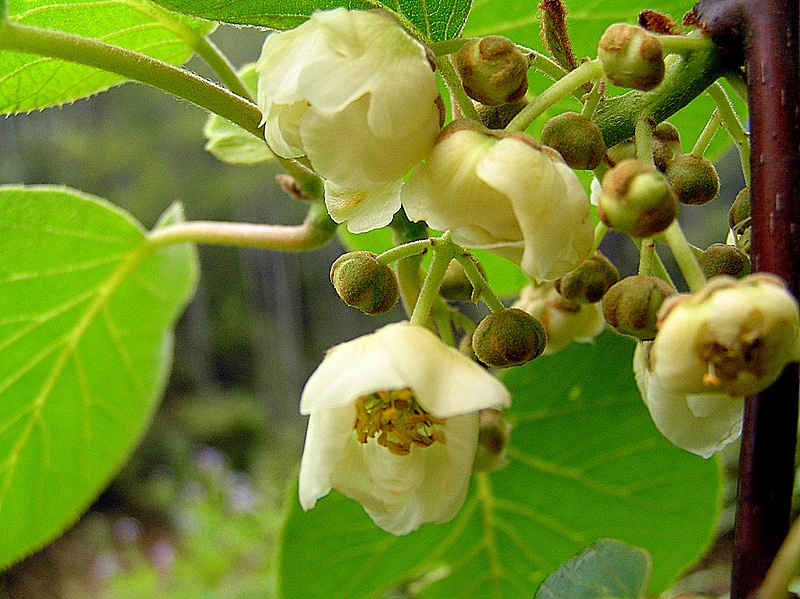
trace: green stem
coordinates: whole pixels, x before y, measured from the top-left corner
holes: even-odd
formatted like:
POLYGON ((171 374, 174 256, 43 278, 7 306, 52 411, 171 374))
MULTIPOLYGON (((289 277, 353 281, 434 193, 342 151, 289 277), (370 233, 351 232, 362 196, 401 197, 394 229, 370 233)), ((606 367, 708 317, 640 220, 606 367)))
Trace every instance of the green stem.
MULTIPOLYGON (((453 108, 455 113, 456 106, 464 117, 480 122, 480 118, 472 101, 464 89, 460 78, 456 72, 448 56, 437 57, 437 65, 438 71, 450 92, 453 99, 455 100, 453 108)), ((455 114, 453 118, 457 118, 455 114)))
MULTIPOLYGON (((414 255, 410 257, 398 260, 395 267, 402 300, 406 313, 410 316, 415 306, 421 290, 421 271, 422 255, 414 255)), ((401 208, 395 215, 391 224, 393 241, 397 246, 419 240, 427 240, 429 232, 425 223, 411 223, 406 216, 405 211, 401 208)))
POLYGON ((138 11, 152 18, 174 33, 196 52, 220 78, 229 90, 249 100, 253 99, 251 93, 244 84, 233 66, 228 59, 209 38, 176 17, 174 13, 169 12, 150 2, 143 2, 139 0, 128 0, 128 4, 138 11))
POLYGON ((577 88, 588 82, 598 78, 603 75, 603 66, 598 60, 583 62, 579 67, 565 75, 559 80, 545 90, 516 115, 506 127, 506 131, 523 131, 537 118, 545 111, 577 88))
POLYGON ((750 144, 749 135, 744 128, 735 111, 728 95, 719 83, 715 83, 706 90, 715 103, 723 124, 734 142, 739 153, 745 184, 750 186, 750 144))
POLYGON ((465 44, 477 38, 457 38, 448 40, 430 42, 425 45, 433 52, 436 57, 444 56, 458 52, 465 44))
POLYGON ((691 155, 700 158, 704 155, 713 139, 720 127, 722 122, 719 112, 715 110, 698 138, 691 151, 691 155))
POLYGON ((664 54, 673 53, 681 54, 714 48, 714 43, 710 38, 702 36, 695 37, 691 37, 675 35, 658 35, 657 37, 661 42, 664 54))
POLYGON ((295 226, 285 226, 227 222, 193 221, 172 225, 157 229, 149 233, 145 244, 153 250, 177 243, 194 243, 231 246, 286 251, 305 251, 322 246, 334 236, 337 226, 329 217, 322 204, 314 204, 309 211, 303 224, 295 226))
POLYGON ((645 117, 637 121, 635 128, 635 143, 637 159, 654 168, 654 159, 652 143, 653 122, 645 117))
POLYGON ((690 245, 686 239, 677 220, 675 220, 663 233, 664 239, 668 245, 686 281, 690 291, 696 292, 704 286, 706 280, 704 274, 690 245))
POLYGON ((93 39, 59 32, 5 22, 0 23, 0 49, 21 52, 64 60, 97 68, 156 87, 189 101, 229 120, 256 136, 263 139, 263 134, 260 128, 261 113, 255 104, 189 71, 139 53, 128 50, 93 39))
POLYGON ((761 585, 752 599, 787 599, 791 596, 787 589, 800 573, 800 519, 794 521, 794 523, 771 564, 761 585))
POLYGON ((425 239, 408 242, 390 249, 378 255, 376 259, 380 264, 387 265, 396 261, 416 256, 423 256, 430 250, 433 244, 431 239, 425 239))
POLYGON ((564 77, 567 73, 559 64, 544 54, 523 46, 517 46, 528 55, 529 66, 539 71, 555 81, 557 81, 564 77))
POLYGON ((675 55, 675 59, 667 66, 664 81, 652 91, 644 92, 634 90, 618 96, 608 97, 598 106, 593 119, 602 131, 608 148, 633 136, 636 122, 639 118, 649 117, 656 123, 660 123, 688 104, 725 72, 725 66, 718 51, 713 47, 707 47, 687 54, 675 55))
POLYGON ((448 267, 453 257, 452 253, 448 251, 442 251, 440 241, 449 242, 449 236, 446 232, 442 238, 432 240, 434 253, 417 300, 410 318, 411 325, 426 326, 435 302, 439 295, 439 289, 448 267))
POLYGON ((499 299, 484 277, 471 255, 465 252, 461 251, 454 256, 462 267, 468 279, 476 292, 476 296, 483 300, 492 312, 497 312, 506 308, 499 299))
POLYGON ((640 255, 638 269, 638 275, 650 276, 653 271, 653 260, 655 253, 655 241, 651 238, 644 238, 641 240, 640 251, 640 255))
POLYGON ((596 81, 591 90, 585 97, 585 102, 580 114, 585 118, 591 120, 593 115, 604 95, 605 84, 600 80, 596 81))

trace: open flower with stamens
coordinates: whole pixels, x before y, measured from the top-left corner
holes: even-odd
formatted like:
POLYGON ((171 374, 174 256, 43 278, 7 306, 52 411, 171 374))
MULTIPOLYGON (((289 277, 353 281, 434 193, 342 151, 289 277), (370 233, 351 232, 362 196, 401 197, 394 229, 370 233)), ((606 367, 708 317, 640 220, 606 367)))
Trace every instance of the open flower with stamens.
POLYGON ((740 280, 725 276, 714 277, 698 293, 674 295, 664 300, 658 316, 658 331, 650 351, 653 374, 668 388, 681 393, 721 392, 742 396, 756 394, 774 382, 787 364, 800 358, 800 316, 797 303, 777 277, 760 273, 740 280))
POLYGON ((404 322, 388 325, 370 334, 332 348, 308 381, 301 397, 300 412, 310 416, 299 476, 299 500, 304 510, 310 509, 334 488, 359 502, 378 527, 397 535, 407 534, 427 522, 447 522, 455 516, 465 500, 477 448, 480 409, 506 407, 510 402, 509 392, 494 376, 453 348, 447 346, 425 328, 404 322))
POLYGON ((741 429, 744 396, 758 393, 775 381, 787 364, 800 358, 800 319, 797 303, 777 277, 761 273, 738 280, 724 276, 713 277, 698 293, 673 295, 665 299, 658 316, 658 330, 653 341, 639 345, 634 358, 634 370, 640 391, 657 427, 672 443, 706 458, 738 437, 741 429))

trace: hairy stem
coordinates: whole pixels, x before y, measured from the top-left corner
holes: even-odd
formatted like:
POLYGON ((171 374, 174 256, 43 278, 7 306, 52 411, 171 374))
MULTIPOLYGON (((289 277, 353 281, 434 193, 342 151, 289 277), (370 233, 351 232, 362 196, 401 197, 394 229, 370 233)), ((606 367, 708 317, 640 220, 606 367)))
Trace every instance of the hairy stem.
POLYGON ((194 243, 256 248, 261 249, 287 251, 305 251, 319 247, 331 240, 338 226, 329 218, 323 204, 313 204, 302 225, 289 226, 227 222, 193 221, 172 225, 157 229, 149 234, 146 243, 153 250, 176 243, 194 243))
POLYGON ((19 25, 5 21, 0 23, 0 49, 21 52, 69 61, 97 68, 156 87, 180 97, 227 119, 258 137, 264 138, 259 126, 261 114, 257 106, 248 100, 189 71, 139 53, 128 50, 93 39, 55 31, 19 25))

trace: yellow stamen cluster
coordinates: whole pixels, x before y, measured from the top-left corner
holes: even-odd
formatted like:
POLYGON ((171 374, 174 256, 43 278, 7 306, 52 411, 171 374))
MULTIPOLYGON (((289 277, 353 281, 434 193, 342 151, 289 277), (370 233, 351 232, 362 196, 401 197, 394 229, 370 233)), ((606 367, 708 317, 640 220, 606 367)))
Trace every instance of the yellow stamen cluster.
POLYGON ((760 312, 756 311, 743 323, 741 331, 733 343, 726 346, 716 342, 698 343, 698 354, 708 365, 708 372, 703 378, 704 384, 710 387, 716 387, 746 378, 753 379, 763 376, 764 363, 777 342, 776 337, 779 333, 779 327, 766 324, 760 312))
POLYGON ((355 416, 354 429, 359 442, 366 444, 369 438, 377 437, 377 442, 396 455, 404 456, 410 453, 412 444, 427 447, 438 441, 444 443, 446 438, 440 427, 445 424, 446 420, 432 416, 420 407, 409 388, 391 391, 382 391, 359 397, 355 403, 355 416))

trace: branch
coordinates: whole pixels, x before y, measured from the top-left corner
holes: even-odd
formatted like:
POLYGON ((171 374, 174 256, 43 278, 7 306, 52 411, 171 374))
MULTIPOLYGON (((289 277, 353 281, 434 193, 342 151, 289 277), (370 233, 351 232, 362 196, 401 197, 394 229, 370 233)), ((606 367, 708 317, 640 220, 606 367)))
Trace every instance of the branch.
MULTIPOLYGON (((783 278, 796 296, 800 287, 800 122, 800 88, 797 83, 800 66, 798 51, 798 0, 765 0, 756 3, 745 0, 701 0, 694 10, 699 20, 732 66, 744 60, 747 69, 752 145, 751 160, 752 244, 751 249, 754 271, 771 272, 783 278)), ((794 364, 788 367, 774 384, 757 396, 747 398, 742 438, 731 599, 747 599, 757 590, 789 529, 794 476, 794 464, 798 416, 798 367, 794 364)))

